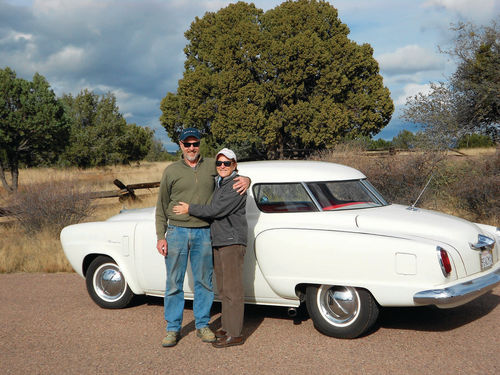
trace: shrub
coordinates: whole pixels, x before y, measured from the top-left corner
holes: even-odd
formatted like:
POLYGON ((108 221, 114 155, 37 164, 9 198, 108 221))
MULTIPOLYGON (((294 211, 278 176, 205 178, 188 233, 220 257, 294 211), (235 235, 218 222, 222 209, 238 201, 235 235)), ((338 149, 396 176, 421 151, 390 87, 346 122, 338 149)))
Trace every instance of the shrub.
POLYGON ((372 139, 369 146, 369 150, 388 150, 392 148, 393 146, 392 142, 380 138, 376 140, 372 139))
POLYGON ((392 145, 394 148, 407 150, 416 148, 416 147, 418 143, 418 136, 406 129, 401 131, 392 139, 392 145))
POLYGON ((468 212, 471 220, 480 220, 493 213, 498 215, 500 211, 500 154, 497 153, 495 158, 478 161, 467 161, 464 166, 464 172, 451 187, 457 199, 457 208, 468 212))
POLYGON ((15 195, 10 204, 14 209, 14 216, 24 230, 29 233, 38 232, 42 230, 47 230, 53 233, 59 233, 62 228, 68 225, 80 222, 92 213, 93 207, 91 198, 87 191, 81 188, 78 183, 70 180, 50 180, 45 182, 24 186, 22 190, 15 195))
POLYGON ((163 161, 173 161, 179 158, 173 155, 166 151, 161 141, 157 139, 153 139, 149 150, 147 155, 145 156, 145 160, 150 162, 163 161))
MULTIPOLYGON (((389 202, 409 205, 414 203, 422 191, 433 174, 437 173, 440 167, 439 164, 445 155, 438 153, 413 152, 407 155, 396 155, 391 157, 374 159, 371 167, 364 172, 372 183, 389 202)), ((423 199, 430 197, 427 189, 419 201, 421 206, 423 199)))
POLYGON ((490 136, 475 133, 473 134, 468 134, 461 137, 458 142, 458 148, 471 148, 490 147, 494 146, 494 143, 490 136))

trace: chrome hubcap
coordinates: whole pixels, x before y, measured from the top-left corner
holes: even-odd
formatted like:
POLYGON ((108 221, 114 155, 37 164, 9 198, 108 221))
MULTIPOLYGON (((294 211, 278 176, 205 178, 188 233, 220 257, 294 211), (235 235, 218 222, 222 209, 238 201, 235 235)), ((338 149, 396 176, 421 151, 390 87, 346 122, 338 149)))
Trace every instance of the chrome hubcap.
POLYGON ((125 292, 126 288, 126 283, 122 274, 116 264, 110 263, 106 263, 99 267, 94 274, 93 283, 95 291, 100 298, 106 301, 111 302, 119 300, 125 292))
POLYGON ((318 291, 317 298, 318 305, 323 316, 330 324, 337 326, 346 326, 352 323, 357 317, 359 313, 359 295, 354 287, 321 285, 318 291))

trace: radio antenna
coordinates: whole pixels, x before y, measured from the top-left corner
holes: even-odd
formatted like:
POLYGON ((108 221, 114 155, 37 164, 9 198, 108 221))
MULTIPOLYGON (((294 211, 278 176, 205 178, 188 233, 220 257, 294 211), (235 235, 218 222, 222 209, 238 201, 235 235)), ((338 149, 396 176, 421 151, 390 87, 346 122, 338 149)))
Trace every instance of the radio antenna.
POLYGON ((422 190, 414 203, 409 207, 406 209, 414 211, 418 209, 415 207, 417 203, 427 188, 429 184, 433 177, 434 173, 432 173, 423 189, 422 190))

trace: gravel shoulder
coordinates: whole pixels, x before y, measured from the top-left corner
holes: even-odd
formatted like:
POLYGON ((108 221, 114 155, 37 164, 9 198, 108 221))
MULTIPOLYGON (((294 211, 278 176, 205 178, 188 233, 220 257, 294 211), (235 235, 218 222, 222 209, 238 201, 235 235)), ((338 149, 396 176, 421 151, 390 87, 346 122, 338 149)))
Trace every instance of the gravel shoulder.
MULTIPOLYGON (((285 308, 258 306, 247 306, 245 316, 245 333, 248 338, 244 345, 225 349, 215 349, 211 345, 202 343, 195 335, 193 314, 189 302, 185 311, 181 341, 174 348, 162 348, 160 344, 164 331, 162 298, 145 298, 138 305, 122 310, 102 310, 89 299, 83 278, 71 273, 47 274, 0 274, 0 374, 229 374, 359 374, 500 374, 500 357, 498 353, 500 342, 500 287, 468 304, 454 309, 444 310, 429 307, 415 308, 383 308, 378 323, 368 335, 354 340, 340 340, 324 336, 315 330, 310 319, 295 320, 288 317, 285 308)), ((212 327, 217 328, 220 323, 217 303, 213 308, 212 327)))

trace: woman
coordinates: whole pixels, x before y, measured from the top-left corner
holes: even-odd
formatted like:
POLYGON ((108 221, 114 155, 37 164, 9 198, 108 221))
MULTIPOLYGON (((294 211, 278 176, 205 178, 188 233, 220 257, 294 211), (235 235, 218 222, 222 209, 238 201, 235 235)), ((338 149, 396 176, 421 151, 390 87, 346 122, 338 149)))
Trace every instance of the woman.
POLYGON ((210 227, 214 258, 214 267, 219 297, 222 301, 221 328, 216 333, 217 341, 211 344, 217 348, 221 348, 244 344, 242 333, 244 309, 243 270, 243 265, 247 239, 247 223, 245 215, 246 199, 246 194, 240 195, 233 187, 233 181, 237 176, 237 159, 235 153, 231 150, 224 148, 216 156, 216 167, 218 174, 216 178, 216 187, 210 204, 206 205, 190 204, 182 202, 172 208, 176 214, 187 214, 202 218, 208 218, 213 220, 210 227))

